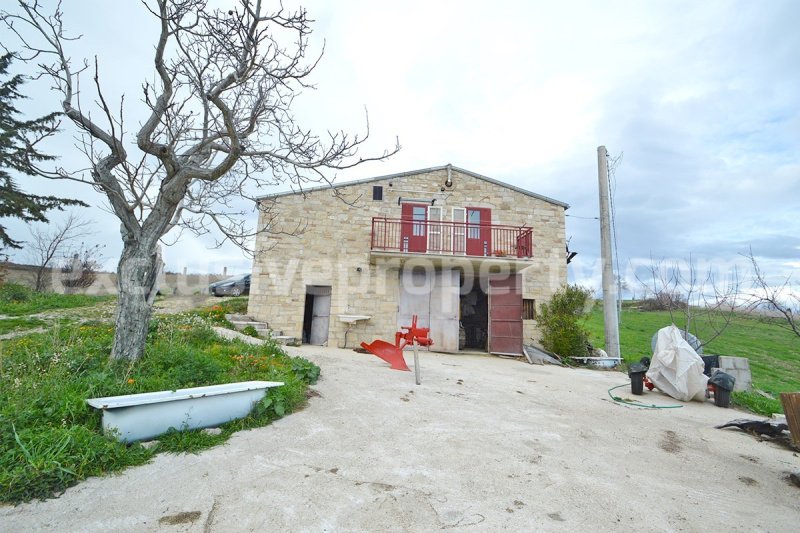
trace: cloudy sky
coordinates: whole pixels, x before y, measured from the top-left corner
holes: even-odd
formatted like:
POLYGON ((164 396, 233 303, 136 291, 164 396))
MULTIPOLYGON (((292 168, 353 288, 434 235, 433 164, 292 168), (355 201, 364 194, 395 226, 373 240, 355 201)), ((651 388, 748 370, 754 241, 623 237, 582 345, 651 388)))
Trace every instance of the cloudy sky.
MULTIPOLYGON (((727 271, 751 247, 765 270, 778 278, 800 269, 800 36, 800 1, 722 1, 519 2, 315 0, 303 4, 316 21, 312 44, 326 52, 313 80, 318 88, 301 96, 294 110, 306 125, 318 129, 363 130, 365 106, 369 113, 371 137, 365 153, 378 153, 399 139, 403 150, 388 161, 361 166, 336 178, 345 181, 450 163, 570 203, 567 234, 578 256, 570 267, 571 280, 599 288, 599 250, 597 146, 605 145, 612 157, 623 155, 615 174, 615 209, 620 269, 632 280, 632 267, 648 256, 680 259, 692 255, 699 267, 727 271)), ((155 23, 138 2, 65 1, 66 25, 84 36, 71 50, 73 58, 97 56, 110 93, 125 94, 133 113, 143 79, 149 79, 155 23)), ((247 271, 250 262, 234 248, 208 249, 208 242, 187 238, 164 251, 168 270, 247 271)), ((114 218, 96 208, 86 214, 98 222, 97 240, 108 244, 107 254, 112 267, 121 248, 114 218)), ((57 95, 31 81, 26 110, 43 112, 58 107, 57 95)), ((67 130, 56 148, 65 165, 81 166, 67 130)), ((63 189, 101 205, 92 190, 63 189)))

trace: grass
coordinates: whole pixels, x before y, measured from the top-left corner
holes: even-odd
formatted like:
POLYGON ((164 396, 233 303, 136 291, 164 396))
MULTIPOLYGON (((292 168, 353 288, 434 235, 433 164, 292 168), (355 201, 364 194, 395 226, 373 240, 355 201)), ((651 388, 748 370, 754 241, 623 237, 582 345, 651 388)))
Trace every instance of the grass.
POLYGON ((72 294, 38 293, 25 286, 11 283, 0 285, 0 315, 15 316, 21 316, 39 313, 50 310, 90 306, 98 303, 115 299, 115 296, 93 296, 78 294, 72 294))
POLYGON ((13 317, 15 318, 0 319, 0 335, 22 330, 27 330, 45 326, 48 324, 44 321, 38 318, 22 317, 13 317))
MULTIPOLYGON (((777 322, 750 315, 737 314, 723 334, 704 346, 704 353, 744 357, 748 358, 752 375, 754 387, 775 396, 782 392, 800 392, 800 338, 781 327, 777 322)), ((642 356, 651 356, 651 338, 659 329, 670 325, 672 321, 668 312, 643 312, 627 306, 623 308, 620 320, 620 347, 622 356, 627 363, 637 362, 642 356)), ((765 397, 755 392, 735 392, 732 397, 735 404, 764 415, 783 411, 779 400, 765 397)), ((591 341, 595 346, 604 347, 604 330, 601 304, 595 306, 585 325, 591 334, 591 341)), ((706 324, 698 323, 697 332, 693 331, 701 340, 713 336, 706 324)))
POLYGON ((242 305, 235 299, 202 311, 163 316, 152 320, 145 354, 134 366, 108 360, 114 330, 108 323, 57 324, 48 333, 34 334, 0 342, 0 501, 13 503, 54 496, 85 478, 117 471, 146 462, 157 452, 195 452, 223 442, 237 430, 263 426, 305 404, 307 387, 318 379, 319 367, 303 359, 288 357, 277 344, 269 343, 258 346, 219 339, 211 329, 211 324, 223 323, 225 314, 242 305), (209 435, 200 431, 174 432, 161 436, 156 449, 147 449, 137 443, 126 445, 102 433, 101 413, 85 404, 86 398, 164 390, 248 380, 284 381, 285 386, 270 390, 249 416, 223 425, 221 435, 209 435))

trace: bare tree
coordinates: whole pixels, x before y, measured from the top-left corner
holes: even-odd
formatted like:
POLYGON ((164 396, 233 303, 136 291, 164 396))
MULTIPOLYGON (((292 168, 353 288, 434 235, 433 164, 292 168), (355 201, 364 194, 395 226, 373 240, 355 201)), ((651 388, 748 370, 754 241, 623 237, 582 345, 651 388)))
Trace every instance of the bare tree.
POLYGON ((51 267, 53 260, 61 257, 74 241, 88 234, 88 229, 92 222, 84 219, 73 213, 69 213, 64 221, 52 227, 42 227, 36 226, 30 228, 31 239, 25 247, 30 263, 36 267, 34 272, 35 290, 39 292, 43 291, 48 284, 51 267))
POLYGON ((728 326, 741 306, 739 300, 741 284, 738 271, 735 267, 727 275, 725 279, 718 279, 711 267, 703 274, 698 272, 694 259, 691 254, 687 261, 675 261, 669 264, 663 259, 655 259, 651 256, 645 275, 641 276, 637 273, 636 278, 646 291, 645 299, 639 305, 645 309, 668 311, 672 322, 687 332, 693 333, 698 339, 701 347, 706 345, 722 334, 728 326), (702 325, 707 333, 701 338, 698 334, 698 325, 702 325))
POLYGON ((800 293, 793 290, 790 276, 783 279, 776 285, 772 285, 768 282, 767 277, 759 266, 751 249, 745 256, 751 263, 753 268, 752 290, 750 297, 749 307, 753 310, 759 309, 778 314, 781 319, 780 325, 800 337, 800 293))
POLYGON ((255 233, 243 219, 248 210, 236 209, 235 198, 252 198, 252 190, 284 182, 302 190, 309 182, 331 183, 330 173, 391 156, 400 145, 375 157, 358 158, 358 149, 369 136, 368 121, 365 136, 330 131, 323 139, 298 125, 291 111, 294 98, 304 88, 320 57, 307 59, 311 21, 305 11, 267 10, 261 0, 239 0, 234 10, 209 9, 206 0, 144 0, 160 31, 154 52, 156 83, 144 82, 142 100, 148 115, 134 136, 135 144, 128 141, 123 101, 114 106, 103 93, 98 61, 75 66, 66 51, 72 39, 65 32, 60 6, 50 15, 34 0, 20 0, 17 12, 3 12, 0 16, 20 40, 28 61, 35 60, 61 94, 64 114, 77 126, 82 136, 82 150, 90 161, 89 177, 61 169, 51 173, 39 168, 42 176, 86 182, 105 195, 111 210, 120 219, 123 248, 118 267, 118 309, 111 358, 137 360, 143 353, 158 267, 157 245, 172 229, 185 229, 202 234, 218 228, 225 239, 244 247, 255 233), (81 75, 91 72, 94 92, 93 114, 78 89, 81 75))

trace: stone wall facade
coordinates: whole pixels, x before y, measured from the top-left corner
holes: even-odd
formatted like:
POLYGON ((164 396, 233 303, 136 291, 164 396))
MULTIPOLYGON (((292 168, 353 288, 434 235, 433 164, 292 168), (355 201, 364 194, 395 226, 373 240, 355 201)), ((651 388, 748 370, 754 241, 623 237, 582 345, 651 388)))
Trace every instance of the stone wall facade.
MULTIPOLYGON (((565 253, 565 204, 524 192, 460 169, 443 167, 414 173, 406 173, 297 194, 273 195, 262 199, 259 229, 267 229, 257 237, 256 248, 259 252, 254 261, 249 310, 250 315, 269 324, 274 331, 301 338, 307 286, 328 286, 332 287, 328 345, 343 347, 350 347, 379 338, 392 340, 397 327, 401 268, 410 268, 394 258, 370 255, 372 217, 401 218, 400 198, 435 199, 435 206, 443 207, 444 221, 451 221, 452 207, 491 207, 491 223, 533 228, 533 257, 526 260, 522 271, 523 298, 535 300, 537 308, 568 280, 565 253), (346 313, 373 317, 350 328, 336 317, 346 313), (382 186, 383 200, 373 200, 373 186, 382 186), (453 186, 445 186, 449 175, 453 186)), ((423 268, 466 268, 465 276, 474 276, 479 283, 487 274, 503 270, 503 264, 517 259, 493 258, 489 261, 466 261, 462 258, 438 257, 434 264, 424 253, 410 260, 423 268)), ((537 338, 535 319, 523 322, 525 343, 537 338)))

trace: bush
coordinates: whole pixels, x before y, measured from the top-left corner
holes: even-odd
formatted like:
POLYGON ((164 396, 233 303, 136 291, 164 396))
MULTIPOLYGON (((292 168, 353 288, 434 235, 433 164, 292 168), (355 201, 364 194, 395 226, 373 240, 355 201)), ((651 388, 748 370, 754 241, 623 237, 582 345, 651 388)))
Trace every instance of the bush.
POLYGON ((245 335, 256 338, 260 338, 259 334, 255 327, 251 325, 248 325, 241 330, 241 332, 245 335))
POLYGON ((654 297, 645 299, 640 301, 637 306, 642 311, 668 311, 677 310, 686 311, 688 307, 685 297, 676 292, 662 291, 655 294, 654 297))
POLYGON ((566 285, 557 291, 548 303, 542 305, 538 320, 541 333, 540 342, 545 349, 562 356, 586 356, 588 352, 588 332, 582 325, 591 310, 591 290, 575 285, 566 285))
POLYGON ((9 283, 1 286, 0 289, 0 302, 7 304, 17 304, 29 301, 33 295, 33 291, 29 288, 25 286, 13 283, 9 283))

